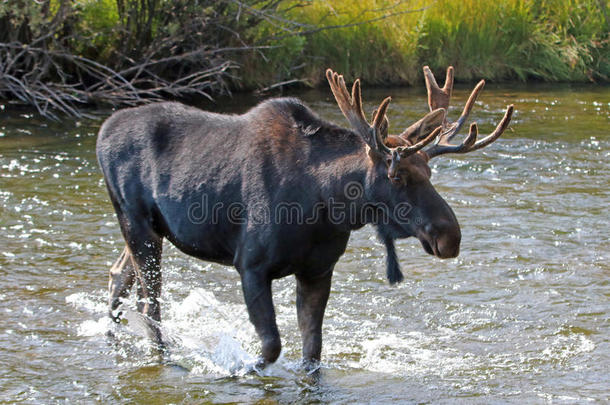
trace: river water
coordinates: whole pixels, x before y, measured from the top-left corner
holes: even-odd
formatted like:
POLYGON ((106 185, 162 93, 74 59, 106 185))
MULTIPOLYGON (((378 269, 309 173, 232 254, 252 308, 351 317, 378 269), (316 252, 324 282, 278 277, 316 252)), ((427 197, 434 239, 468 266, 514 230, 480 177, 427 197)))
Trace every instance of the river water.
MULTIPOLYGON (((433 183, 453 207, 463 229, 460 258, 442 261, 426 254, 417 240, 401 240, 397 246, 406 281, 394 288, 385 281, 384 249, 369 226, 353 233, 346 253, 337 264, 324 326, 323 362, 318 379, 299 369, 300 340, 296 323, 294 281, 291 277, 274 282, 274 295, 284 347, 279 362, 259 373, 247 373, 259 349, 253 326, 249 325, 236 270, 190 258, 165 244, 162 308, 164 333, 170 337, 171 364, 161 364, 145 340, 138 315, 128 311, 126 324, 112 327, 106 317, 107 271, 124 245, 93 152, 100 120, 66 120, 61 123, 45 122, 29 112, 0 110, 0 386, 0 402, 54 403, 58 402, 153 403, 415 403, 468 401, 478 403, 579 403, 610 398, 610 290, 609 285, 610 125, 610 87, 535 86, 486 88, 472 114, 484 134, 493 128, 509 102, 517 107, 510 131, 488 149, 462 156, 448 156, 433 160, 433 183), (116 339, 106 337, 107 329, 114 328, 116 339)), ((368 103, 392 94, 391 127, 398 131, 426 111, 423 89, 364 89, 368 103)), ((344 120, 328 93, 311 91, 298 95, 324 117, 344 125, 344 120)), ((243 111, 255 101, 240 96, 213 106, 217 111, 243 111)), ((468 88, 457 88, 452 104, 462 106, 468 95, 468 88)), ((460 111, 458 106, 450 112, 455 119, 460 111)))

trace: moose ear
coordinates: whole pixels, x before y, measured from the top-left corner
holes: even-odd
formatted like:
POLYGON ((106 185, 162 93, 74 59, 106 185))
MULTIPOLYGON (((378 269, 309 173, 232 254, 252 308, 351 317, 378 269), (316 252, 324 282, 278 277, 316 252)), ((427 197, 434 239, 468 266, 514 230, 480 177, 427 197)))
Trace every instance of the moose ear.
POLYGON ((429 113, 421 119, 410 126, 399 136, 413 144, 415 144, 430 135, 432 131, 444 123, 446 118, 446 109, 440 108, 429 113))
POLYGON ((321 127, 320 120, 315 116, 304 106, 300 104, 295 104, 290 112, 292 116, 294 123, 294 127, 300 132, 302 136, 307 137, 315 135, 319 131, 321 127))

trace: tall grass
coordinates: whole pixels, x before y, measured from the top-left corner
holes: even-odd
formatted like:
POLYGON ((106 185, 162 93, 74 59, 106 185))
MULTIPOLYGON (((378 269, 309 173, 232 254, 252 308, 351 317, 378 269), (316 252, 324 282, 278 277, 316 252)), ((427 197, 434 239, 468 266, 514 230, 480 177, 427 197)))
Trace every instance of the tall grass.
MULTIPOLYGON (((314 84, 322 80, 323 69, 329 66, 350 76, 364 77, 368 82, 383 84, 395 83, 412 84, 421 80, 420 66, 427 64, 434 70, 442 70, 448 65, 456 66, 456 80, 468 81, 483 77, 489 80, 596 81, 608 81, 610 77, 609 25, 606 0, 437 0, 433 1, 417 0, 406 2, 391 0, 330 1, 314 0, 303 7, 296 7, 288 13, 291 18, 301 23, 317 27, 353 24, 371 19, 381 14, 394 13, 399 15, 366 24, 322 31, 304 37, 304 41, 297 44, 275 44, 290 47, 290 51, 280 55, 281 60, 271 60, 276 81, 300 75, 308 77, 314 84), (409 13, 405 11, 421 9, 425 10, 409 13), (290 69, 296 66, 302 69, 290 69)), ((269 72, 252 63, 243 72, 249 83, 269 80, 269 72)))

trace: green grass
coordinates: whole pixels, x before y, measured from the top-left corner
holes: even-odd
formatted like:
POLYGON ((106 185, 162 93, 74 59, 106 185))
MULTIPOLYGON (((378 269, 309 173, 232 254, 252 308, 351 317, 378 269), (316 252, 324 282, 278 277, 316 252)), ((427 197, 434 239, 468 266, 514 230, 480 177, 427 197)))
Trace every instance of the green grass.
POLYGON ((305 76, 314 84, 321 83, 325 67, 331 67, 351 78, 358 76, 370 83, 387 84, 413 84, 421 81, 421 66, 428 64, 434 71, 442 71, 448 65, 456 66, 456 80, 471 81, 482 77, 494 81, 525 81, 529 80, 586 82, 591 81, 608 81, 610 77, 610 62, 609 30, 606 0, 500 0, 496 1, 462 0, 411 1, 392 8, 398 1, 380 0, 362 0, 358 2, 338 0, 332 2, 314 0, 304 7, 295 8, 288 13, 289 17, 301 23, 319 27, 357 23, 388 13, 424 8, 424 11, 402 14, 368 24, 323 31, 303 37, 303 41, 297 44, 284 44, 279 41, 275 45, 288 47, 290 51, 270 53, 270 64, 275 68, 273 77, 259 64, 245 62, 242 74, 248 87, 266 82, 285 80, 292 77, 305 76), (301 69, 291 70, 292 67, 301 65, 301 69))

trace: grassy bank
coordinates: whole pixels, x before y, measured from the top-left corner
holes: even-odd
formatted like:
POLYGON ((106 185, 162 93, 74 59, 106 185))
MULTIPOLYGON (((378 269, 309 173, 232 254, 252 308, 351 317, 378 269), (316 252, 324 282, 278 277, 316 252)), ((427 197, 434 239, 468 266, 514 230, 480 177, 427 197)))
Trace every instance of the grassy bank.
POLYGON ((206 97, 237 89, 248 90, 283 84, 306 83, 314 86, 322 83, 325 67, 331 67, 351 78, 359 76, 371 84, 421 84, 421 65, 430 65, 436 72, 454 64, 457 80, 466 81, 482 78, 493 81, 530 81, 609 82, 610 76, 608 0, 505 0, 501 1, 465 0, 363 0, 359 1, 283 0, 54 0, 45 1, 11 0, 0 4, 0 99, 16 99, 35 106, 43 113, 58 110, 76 115, 80 104, 100 103, 119 105, 138 104, 150 99, 206 97))
POLYGON ((246 63, 242 75, 249 85, 260 85, 268 82, 286 80, 300 73, 315 83, 321 80, 324 68, 330 66, 353 77, 357 75, 371 82, 382 84, 394 83, 412 84, 421 82, 421 66, 426 64, 439 71, 451 64, 456 67, 457 80, 470 81, 481 77, 497 81, 524 81, 528 80, 584 82, 591 81, 608 81, 610 76, 609 26, 606 0, 509 0, 497 1, 463 0, 412 1, 406 2, 365 0, 357 2, 340 0, 331 2, 314 0, 308 6, 296 8, 288 14, 296 21, 316 27, 349 25, 380 18, 370 23, 343 28, 324 30, 307 36, 301 41, 278 40, 277 45, 288 48, 270 56, 273 70, 264 69, 262 63, 246 63), (304 66, 296 73, 290 69, 296 66, 304 66), (380 15, 397 14, 391 17, 381 19, 380 15))

